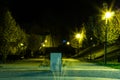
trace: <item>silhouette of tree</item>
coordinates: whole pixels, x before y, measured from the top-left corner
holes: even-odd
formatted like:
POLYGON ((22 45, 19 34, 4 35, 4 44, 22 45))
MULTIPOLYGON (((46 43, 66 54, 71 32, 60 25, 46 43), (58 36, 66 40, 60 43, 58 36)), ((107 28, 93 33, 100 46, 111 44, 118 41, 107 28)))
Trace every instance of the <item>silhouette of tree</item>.
POLYGON ((0 23, 1 21, 0 26, 1 26, 0 31, 1 35, 0 33, 0 38, 1 44, 0 42, 1 47, 0 45, 0 51, 3 56, 3 61, 6 62, 7 55, 11 53, 14 54, 16 54, 19 48, 20 48, 19 45, 19 44, 23 43, 21 44, 25 43, 26 39, 26 37, 25 33, 21 30, 19 25, 17 24, 15 20, 12 16, 11 12, 7 9, 3 9, 5 10, 1 11, 2 15, 1 16, 0 23))

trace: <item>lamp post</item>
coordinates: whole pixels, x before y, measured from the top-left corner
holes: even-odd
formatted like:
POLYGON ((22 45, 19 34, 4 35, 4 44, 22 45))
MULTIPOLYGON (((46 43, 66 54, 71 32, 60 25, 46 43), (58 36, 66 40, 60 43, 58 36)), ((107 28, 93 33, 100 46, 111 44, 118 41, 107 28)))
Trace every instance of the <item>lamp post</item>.
POLYGON ((107 55, 107 36, 109 35, 107 35, 109 23, 110 18, 114 15, 114 12, 108 11, 105 13, 105 38, 104 51, 105 49, 104 56, 104 64, 107 64, 106 53, 107 55))
POLYGON ((78 41, 77 52, 78 54, 79 50, 80 42, 81 34, 79 33, 78 32, 75 36, 75 37, 78 41))

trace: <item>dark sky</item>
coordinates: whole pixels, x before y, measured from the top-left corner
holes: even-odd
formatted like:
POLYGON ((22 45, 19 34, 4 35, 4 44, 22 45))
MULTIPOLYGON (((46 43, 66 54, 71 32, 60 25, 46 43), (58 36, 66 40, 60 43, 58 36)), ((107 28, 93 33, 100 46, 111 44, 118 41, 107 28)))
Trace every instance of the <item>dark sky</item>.
MULTIPOLYGON (((102 6, 102 4, 105 0, 62 0, 53 0, 55 1, 49 0, 1 0, 5 5, 9 7, 10 11, 11 11, 13 16, 17 22, 21 25, 23 25, 22 27, 25 29, 29 29, 31 28, 33 30, 32 26, 33 27, 35 28, 35 26, 38 27, 43 28, 43 27, 48 28, 55 28, 63 31, 64 30, 68 29, 68 27, 74 27, 75 25, 79 26, 80 25, 88 20, 89 16, 93 16, 97 14, 97 10, 96 7, 102 6), (27 23, 27 27, 26 25, 27 23)), ((106 0, 108 3, 112 2, 114 0, 106 0)))
POLYGON ((37 21, 38 23, 42 23, 41 20, 46 22, 48 21, 49 23, 49 20, 54 22, 55 21, 60 22, 58 21, 63 22, 70 24, 69 23, 69 22, 73 22, 73 23, 77 21, 78 21, 79 24, 79 21, 86 20, 83 18, 86 18, 93 13, 94 13, 94 1, 92 0, 86 0, 80 1, 82 0, 76 1, 65 1, 67 2, 63 1, 64 2, 60 1, 57 1, 57 0, 53 2, 47 1, 36 1, 32 0, 28 2, 24 0, 25 1, 19 0, 14 0, 16 1, 11 1, 10 6, 14 15, 18 21, 22 22, 22 23, 26 22, 30 23, 29 22, 37 21))
POLYGON ((40 24, 44 24, 45 21, 45 23, 48 22, 46 23, 53 22, 58 22, 58 23, 55 24, 58 24, 60 22, 63 23, 67 24, 74 23, 78 23, 82 21, 86 20, 86 18, 90 15, 92 15, 95 11, 95 9, 94 8, 97 2, 97 0, 96 1, 96 2, 94 1, 96 0, 86 0, 72 1, 74 0, 70 1, 71 0, 67 1, 61 1, 55 0, 57 1, 46 0, 40 1, 42 0, 36 0, 38 1, 32 0, 11 0, 10 2, 9 0, 10 7, 14 16, 18 22, 23 23, 29 23, 34 21, 40 24))
MULTIPOLYGON (((95 10, 96 6, 100 7, 99 6, 106 0, 71 0, 67 1, 63 0, 64 1, 60 0, 61 1, 57 0, 53 0, 55 1, 49 0, 28 0, 30 1, 26 0, 9 0, 8 5, 9 3, 10 9, 11 9, 13 14, 17 20, 24 23, 25 22, 31 22, 35 20, 35 21, 51 18, 59 20, 62 19, 63 19, 64 22, 64 18, 65 19, 69 20, 69 18, 74 19, 75 17, 75 20, 87 20, 83 18, 85 17, 86 19, 89 16, 94 14, 97 10, 95 10)), ((107 0, 107 2, 111 2, 114 0, 107 0)))

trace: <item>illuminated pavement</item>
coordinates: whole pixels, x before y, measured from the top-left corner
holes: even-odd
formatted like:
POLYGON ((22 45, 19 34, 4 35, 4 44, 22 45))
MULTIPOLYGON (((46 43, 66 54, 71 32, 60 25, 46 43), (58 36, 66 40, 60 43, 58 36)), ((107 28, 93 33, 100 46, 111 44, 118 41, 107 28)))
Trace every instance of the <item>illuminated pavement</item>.
POLYGON ((107 67, 101 66, 91 63, 87 63, 81 62, 77 60, 73 59, 64 59, 63 62, 64 66, 63 66, 61 74, 60 72, 51 72, 49 67, 41 67, 37 65, 35 66, 26 66, 28 65, 20 67, 16 67, 16 69, 12 69, 8 68, 10 66, 4 66, 4 68, 0 68, 0 80, 120 80, 120 70, 116 69, 114 69, 107 67))

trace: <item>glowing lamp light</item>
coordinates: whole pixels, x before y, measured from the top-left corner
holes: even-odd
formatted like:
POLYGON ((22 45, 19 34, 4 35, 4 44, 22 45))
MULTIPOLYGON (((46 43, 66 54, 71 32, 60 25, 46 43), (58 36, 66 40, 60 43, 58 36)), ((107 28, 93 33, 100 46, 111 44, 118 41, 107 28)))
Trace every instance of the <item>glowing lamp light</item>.
POLYGON ((76 34, 75 36, 76 38, 80 38, 82 36, 80 34, 76 34))
POLYGON ((45 43, 47 43, 47 40, 45 40, 45 43))
POLYGON ((24 44, 22 43, 19 45, 24 46, 24 44))
POLYGON ((41 45, 44 47, 45 47, 45 44, 41 45))
POLYGON ((106 20, 107 19, 112 17, 114 14, 114 12, 106 12, 105 15, 106 20))
POLYGON ((70 45, 70 42, 65 43, 68 45, 70 45))

